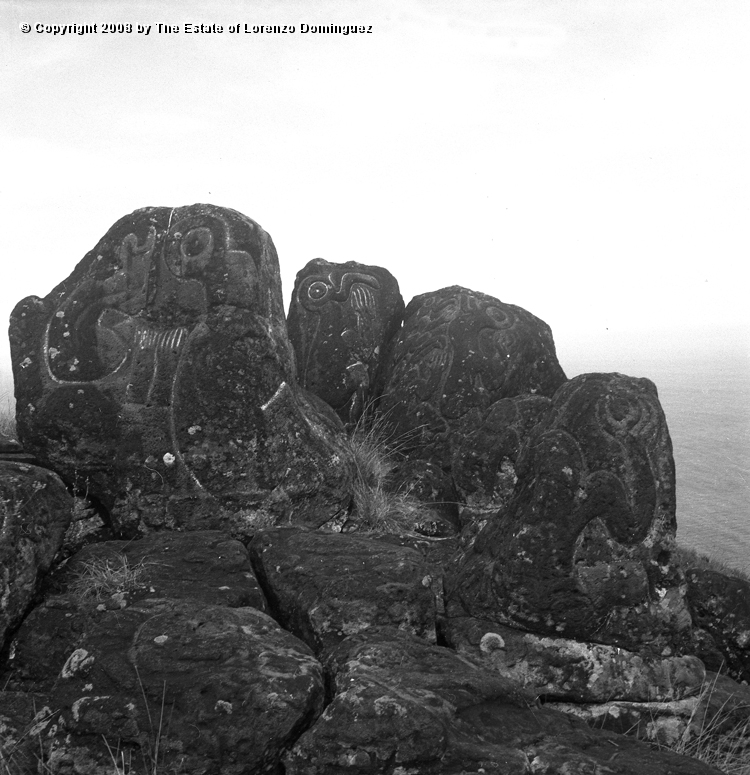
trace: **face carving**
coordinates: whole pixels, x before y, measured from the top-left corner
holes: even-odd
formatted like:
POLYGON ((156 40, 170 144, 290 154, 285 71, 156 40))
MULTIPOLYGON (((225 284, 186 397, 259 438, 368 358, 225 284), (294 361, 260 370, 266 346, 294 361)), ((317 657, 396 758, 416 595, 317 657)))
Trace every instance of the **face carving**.
POLYGON ((290 336, 296 353, 300 383, 328 403, 345 423, 355 423, 372 395, 372 387, 379 369, 381 353, 400 323, 403 305, 395 278, 382 267, 361 265, 355 262, 336 264, 318 258, 307 264, 297 276, 288 320, 290 336))
MULTIPOLYGON (((234 508, 258 506, 279 483, 281 460, 262 447, 278 434, 301 440, 311 427, 297 402, 294 362, 284 323, 278 263, 271 238, 254 222, 236 212, 207 204, 181 208, 147 208, 120 219, 66 280, 43 300, 32 297, 18 304, 13 317, 14 362, 21 407, 19 424, 27 446, 65 475, 85 477, 93 494, 117 514, 114 521, 164 521, 167 504, 181 502, 189 515, 194 501, 220 512, 212 498, 221 497, 234 508)), ((323 465, 327 453, 320 449, 312 471, 323 465)), ((283 472, 297 470, 284 463, 283 472)))

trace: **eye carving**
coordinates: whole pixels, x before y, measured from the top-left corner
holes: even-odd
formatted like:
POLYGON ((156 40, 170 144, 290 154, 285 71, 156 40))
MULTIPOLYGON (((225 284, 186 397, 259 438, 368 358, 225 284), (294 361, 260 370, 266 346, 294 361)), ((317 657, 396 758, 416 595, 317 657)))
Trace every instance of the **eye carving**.
POLYGON ((329 286, 325 283, 321 281, 316 281, 309 286, 308 291, 308 297, 314 301, 318 301, 324 298, 327 294, 329 290, 329 286))

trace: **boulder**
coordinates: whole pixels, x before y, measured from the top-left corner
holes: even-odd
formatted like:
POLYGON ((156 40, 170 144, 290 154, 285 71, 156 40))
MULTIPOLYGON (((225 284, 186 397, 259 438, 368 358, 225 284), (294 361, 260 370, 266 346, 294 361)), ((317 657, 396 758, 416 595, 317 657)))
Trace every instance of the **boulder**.
POLYGON ((448 580, 448 616, 470 615, 541 634, 607 643, 632 650, 667 655, 688 644, 691 620, 685 600, 684 574, 669 560, 675 532, 675 483, 671 441, 655 387, 650 381, 613 374, 587 374, 569 381, 555 393, 548 417, 533 428, 516 465, 518 484, 507 508, 483 528, 448 580))
POLYGON ((62 546, 65 533, 71 521, 74 501, 58 476, 48 470, 27 464, 0 460, 0 650, 4 644, 7 636, 21 621, 37 593, 40 583, 62 546))
POLYGON ((295 528, 278 528, 259 532, 249 545, 251 557, 276 619, 317 651, 336 644, 348 636, 377 625, 390 625, 434 642, 436 638, 436 595, 442 592, 440 578, 418 549, 382 539, 347 534, 306 531, 295 528))
POLYGON ((289 336, 295 351, 300 384, 327 402, 347 425, 355 425, 371 398, 384 347, 400 326, 404 305, 396 279, 384 268, 351 262, 336 264, 319 258, 311 261, 297 274, 288 317, 289 336))
POLYGON ((688 604, 698 636, 698 653, 710 669, 717 671, 723 670, 739 680, 750 681, 750 582, 739 578, 734 578, 713 570, 693 568, 686 571, 688 604))
POLYGON ((382 773, 432 775, 480 773, 503 775, 530 773, 604 773, 615 775, 708 775, 719 771, 694 760, 655 750, 635 739, 591 729, 585 723, 560 712, 537 706, 534 697, 507 679, 487 671, 469 657, 389 628, 375 628, 347 638, 328 654, 326 665, 332 676, 332 702, 283 759, 287 775, 335 775, 339 773, 382 773))
POLYGON ((522 308, 502 302, 490 296, 455 286, 415 297, 406 308, 403 327, 390 345, 384 368, 379 409, 406 453, 412 457, 433 461, 446 470, 450 470, 454 436, 463 423, 475 427, 492 404, 500 399, 532 394, 551 396, 566 378, 557 360, 551 331, 547 324, 522 308))
POLYGON ((110 775, 115 760, 124 772, 179 772, 184 774, 274 772, 281 754, 322 710, 324 697, 323 670, 306 645, 279 627, 268 615, 254 607, 227 607, 245 601, 216 586, 215 568, 206 567, 206 554, 227 557, 229 579, 240 576, 247 563, 232 542, 206 536, 213 548, 210 553, 183 546, 182 564, 174 561, 175 544, 163 546, 161 569, 152 553, 144 556, 149 573, 132 595, 89 597, 72 582, 65 593, 51 597, 29 615, 17 634, 0 693, 0 714, 17 737, 34 726, 43 733, 20 741, 15 754, 22 760, 32 757, 46 773, 72 775, 110 775), (179 579, 191 564, 208 571, 206 578, 199 573, 192 588, 179 579), (21 693, 35 696, 35 717, 18 698, 21 693), (176 572, 171 591, 168 576, 172 568, 176 572), (203 602, 212 597, 226 604, 203 602), (181 592, 183 597, 163 597, 181 592))
POLYGON ((12 313, 10 331, 19 438, 25 449, 106 507, 114 527, 126 537, 154 529, 233 529, 236 533, 251 532, 258 526, 290 521, 318 526, 347 509, 351 472, 324 431, 312 405, 299 397, 293 353, 286 331, 277 255, 270 237, 257 223, 235 211, 208 204, 176 208, 143 208, 120 219, 74 269, 71 275, 42 299, 30 296, 19 303, 12 313))

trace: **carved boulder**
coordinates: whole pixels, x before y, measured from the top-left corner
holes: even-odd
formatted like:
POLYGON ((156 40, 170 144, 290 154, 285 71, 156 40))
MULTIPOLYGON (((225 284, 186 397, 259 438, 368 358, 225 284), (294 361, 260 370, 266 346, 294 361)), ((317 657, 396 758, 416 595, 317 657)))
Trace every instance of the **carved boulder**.
POLYGON ((674 462, 667 426, 653 382, 614 374, 586 374, 570 380, 553 396, 551 413, 532 430, 517 464, 518 485, 507 509, 488 522, 460 562, 449 584, 450 606, 454 615, 463 608, 470 615, 544 634, 603 642, 635 650, 673 648, 689 636, 691 620, 686 604, 684 574, 669 562, 676 528, 674 462))
POLYGON ((382 395, 379 409, 401 447, 410 457, 430 460, 450 471, 453 446, 463 427, 476 428, 491 405, 500 399, 523 395, 551 396, 566 378, 557 360, 551 331, 547 324, 522 308, 502 302, 490 296, 456 286, 414 297, 406 309, 403 327, 390 346, 381 387, 382 395))
POLYGON ((289 334, 296 356, 300 384, 327 402, 347 425, 356 423, 370 399, 385 346, 398 329, 405 306, 396 279, 384 268, 351 262, 336 264, 318 258, 309 262, 297 275, 288 318, 289 334))
POLYGON ((349 468, 335 449, 327 423, 297 389, 293 352, 286 332, 277 255, 271 237, 255 222, 235 211, 206 204, 177 208, 143 208, 119 220, 75 268, 72 274, 44 298, 26 297, 13 311, 10 330, 19 437, 26 450, 107 507, 114 527, 124 535, 157 528, 199 529, 225 527, 242 532, 283 520, 320 525, 348 507, 349 468))

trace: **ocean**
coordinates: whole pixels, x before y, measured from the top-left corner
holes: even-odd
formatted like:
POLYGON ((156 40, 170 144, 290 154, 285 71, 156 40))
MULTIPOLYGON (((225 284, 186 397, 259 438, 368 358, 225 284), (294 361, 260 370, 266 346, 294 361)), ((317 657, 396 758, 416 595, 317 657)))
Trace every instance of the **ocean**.
POLYGON ((656 385, 672 440, 676 469, 678 542, 723 561, 741 570, 750 572, 750 356, 740 348, 728 348, 720 353, 707 351, 666 353, 659 357, 647 354, 622 353, 615 367, 616 355, 594 369, 590 360, 576 357, 563 364, 569 377, 585 371, 616 371, 638 377, 649 377, 656 385))

